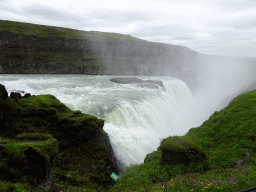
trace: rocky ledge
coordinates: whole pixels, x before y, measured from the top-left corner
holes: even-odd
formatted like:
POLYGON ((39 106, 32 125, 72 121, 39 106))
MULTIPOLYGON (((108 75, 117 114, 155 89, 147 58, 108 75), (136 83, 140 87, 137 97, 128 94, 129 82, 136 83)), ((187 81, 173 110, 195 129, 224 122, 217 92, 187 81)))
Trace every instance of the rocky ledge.
POLYGON ((133 84, 140 87, 143 87, 155 89, 159 89, 159 87, 163 88, 164 91, 165 89, 162 81, 156 80, 143 80, 138 78, 132 77, 127 77, 125 78, 114 78, 109 81, 111 81, 115 83, 122 84, 133 84))
MULTIPOLYGON (((116 183, 110 177, 112 172, 118 173, 112 148, 107 134, 103 129, 104 121, 93 116, 76 111, 71 110, 63 104, 53 95, 43 95, 31 96, 29 93, 22 97, 18 94, 14 92, 10 98, 4 86, 0 84, 0 157, 0 183, 9 182, 8 187, 14 191, 18 185, 26 185, 28 192, 39 187, 53 191, 64 191, 71 186, 75 186, 88 189, 99 188, 106 190, 116 183)), ((2 189, 7 191, 7 188, 2 189)))

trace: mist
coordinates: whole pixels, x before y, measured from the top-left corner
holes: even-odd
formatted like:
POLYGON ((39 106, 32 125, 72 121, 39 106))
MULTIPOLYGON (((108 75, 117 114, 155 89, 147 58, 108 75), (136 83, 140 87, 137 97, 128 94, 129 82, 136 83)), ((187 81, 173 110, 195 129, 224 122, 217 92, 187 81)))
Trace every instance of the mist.
POLYGON ((198 74, 196 78, 197 84, 197 90, 193 94, 193 101, 192 105, 188 109, 189 117, 195 128, 199 126, 212 115, 215 111, 219 111, 224 108, 228 106, 229 102, 237 96, 243 93, 256 89, 256 77, 255 73, 256 69, 256 59, 251 58, 227 57, 219 56, 201 55, 199 59, 197 64, 198 74))

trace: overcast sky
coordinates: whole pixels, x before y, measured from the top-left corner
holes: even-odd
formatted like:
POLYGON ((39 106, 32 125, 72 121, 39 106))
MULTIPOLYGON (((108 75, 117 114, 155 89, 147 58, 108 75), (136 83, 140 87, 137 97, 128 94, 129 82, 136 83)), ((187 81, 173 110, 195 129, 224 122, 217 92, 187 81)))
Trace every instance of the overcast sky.
POLYGON ((142 39, 157 42, 182 45, 202 53, 224 55, 237 56, 256 57, 256 0, 130 0, 128 1, 106 0, 17 0, 0 0, 0 19, 46 25, 64 27, 88 31, 92 30, 106 32, 112 32, 126 34, 142 39))

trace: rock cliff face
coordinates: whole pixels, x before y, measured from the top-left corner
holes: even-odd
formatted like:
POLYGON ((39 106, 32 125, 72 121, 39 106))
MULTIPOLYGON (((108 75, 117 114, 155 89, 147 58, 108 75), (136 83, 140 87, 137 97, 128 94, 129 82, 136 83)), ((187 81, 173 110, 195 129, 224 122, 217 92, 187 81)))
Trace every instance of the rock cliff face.
POLYGON ((100 75, 170 75, 174 77, 189 76, 196 76, 196 71, 195 66, 197 61, 198 53, 185 47, 145 41, 127 35, 97 32, 88 32, 66 29, 55 27, 35 25, 8 21, 0 21, 0 73, 5 74, 28 74, 32 73, 45 74, 77 74, 100 75), (76 36, 71 34, 76 33, 76 36))
MULTIPOLYGON (((200 54, 188 48, 181 46, 150 42, 126 35, 93 31, 82 31, 63 28, 38 25, 0 20, 0 74, 74 74, 101 75, 137 75, 170 76, 178 78, 184 81, 189 86, 192 91, 197 88, 198 82, 197 77, 200 72, 200 67, 211 60, 212 56, 200 54)), ((222 63, 233 62, 244 60, 243 58, 213 56, 215 60, 222 63)))

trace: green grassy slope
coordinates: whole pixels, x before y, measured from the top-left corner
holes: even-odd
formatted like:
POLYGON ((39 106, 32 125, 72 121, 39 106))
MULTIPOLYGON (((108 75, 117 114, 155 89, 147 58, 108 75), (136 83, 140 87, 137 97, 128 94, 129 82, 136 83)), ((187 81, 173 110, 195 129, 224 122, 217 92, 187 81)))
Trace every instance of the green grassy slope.
POLYGON ((129 35, 120 34, 116 33, 101 32, 95 31, 86 31, 78 30, 67 28, 51 26, 42 25, 34 24, 4 20, 0 20, 0 32, 2 31, 25 35, 31 35, 39 37, 48 38, 50 37, 53 38, 76 39, 84 39, 88 38, 95 39, 97 38, 102 39, 111 39, 115 38, 116 39, 131 40, 135 40, 146 41, 136 38, 132 37, 129 35))
MULTIPOLYGON (((176 165, 170 166, 160 166, 162 151, 158 150, 147 155, 150 160, 143 164, 137 165, 133 165, 124 173, 122 177, 110 191, 112 192, 117 191, 182 191, 236 191, 256 186, 256 163, 255 159, 256 155, 255 147, 256 129, 256 89, 247 93, 238 96, 232 100, 228 106, 220 111, 215 113, 199 127, 190 129, 187 134, 180 137, 195 142, 204 150, 210 158, 209 163, 210 171, 206 172, 196 172, 196 167, 192 167, 192 171, 187 169, 185 172, 183 165, 180 167, 176 165), (232 163, 239 160, 244 160, 249 164, 236 166, 232 163), (251 156, 250 160, 243 156, 245 152, 249 152, 251 156), (151 183, 153 182, 149 179, 153 177, 158 178, 156 183, 151 183), (159 180, 159 174, 165 177, 164 181, 159 180), (178 177, 173 177, 174 174, 178 177)), ((167 137, 170 141, 175 137, 167 137)))

